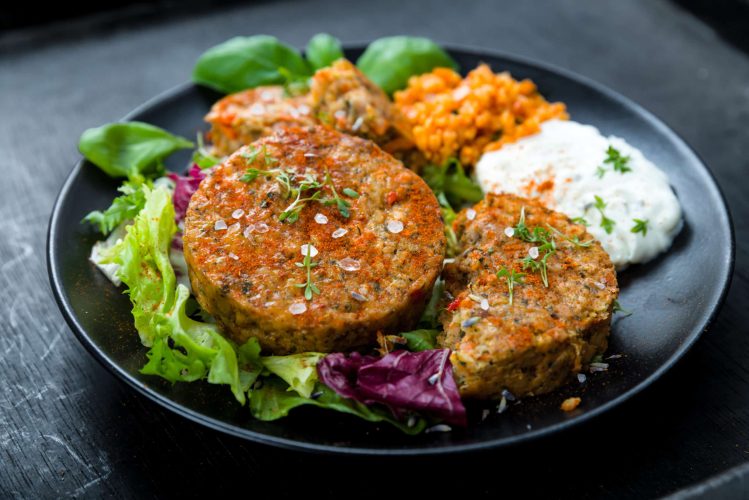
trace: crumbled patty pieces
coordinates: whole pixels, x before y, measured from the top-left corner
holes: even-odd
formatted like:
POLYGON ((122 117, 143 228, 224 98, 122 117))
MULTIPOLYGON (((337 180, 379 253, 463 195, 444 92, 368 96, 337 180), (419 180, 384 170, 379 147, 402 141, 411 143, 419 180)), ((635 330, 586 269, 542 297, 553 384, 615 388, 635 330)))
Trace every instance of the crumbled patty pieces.
POLYGON ((218 101, 205 118, 212 126, 210 134, 215 154, 224 156, 232 153, 240 147, 272 133, 277 126, 306 126, 323 123, 342 132, 372 140, 385 150, 405 162, 410 168, 418 170, 426 161, 411 139, 410 127, 383 91, 371 81, 348 60, 340 59, 328 67, 318 70, 310 80, 310 90, 308 94, 292 97, 287 96, 282 86, 265 86, 232 94, 218 101))
POLYGON ((614 268, 609 257, 597 241, 586 247, 579 247, 559 235, 555 235, 557 250, 547 261, 549 288, 545 287, 539 274, 530 270, 523 270, 521 260, 529 255, 530 248, 539 244, 525 242, 516 236, 507 236, 504 229, 516 226, 524 207, 526 225, 531 231, 536 225, 547 229, 551 226, 569 238, 578 237, 582 243, 593 239, 582 226, 574 224, 563 214, 549 210, 537 201, 506 194, 490 194, 475 206, 475 218, 469 221, 465 210, 459 214, 454 224, 463 252, 451 263, 446 265, 443 273, 447 290, 454 298, 440 317, 445 330, 438 339, 440 345, 453 350, 451 360, 461 396, 485 399, 498 398, 505 388, 517 396, 546 393, 564 384, 596 355, 605 352, 610 326, 613 304, 619 292, 614 268), (513 303, 509 304, 508 278, 495 275, 503 267, 525 275, 522 282, 513 285, 513 303))
POLYGON ((330 66, 317 71, 311 81, 309 102, 313 110, 313 115, 343 132, 367 138, 376 142, 386 151, 391 153, 415 148, 410 137, 410 127, 383 91, 363 74, 356 66, 346 59, 339 59, 330 66))
MULTIPOLYGON (((329 352, 345 350, 375 342, 377 332, 395 333, 411 327, 419 318, 442 265, 445 243, 437 200, 424 181, 370 141, 342 134, 323 127, 276 129, 273 134, 235 152, 203 181, 190 202, 185 221, 184 248, 193 290, 198 302, 215 318, 226 334, 239 343, 256 336, 264 350, 277 354, 311 351, 329 352), (350 203, 350 217, 344 217, 336 207, 309 200, 294 223, 280 222, 278 217, 294 200, 286 198, 286 189, 272 176, 260 175, 249 183, 239 180, 250 166, 259 169, 284 169, 298 182, 307 173, 323 183, 328 173, 338 195, 350 203), (311 279, 321 292, 306 301, 303 289, 294 285, 307 282, 306 268, 295 265, 303 261, 301 245, 311 243, 318 253, 312 257, 311 279), (344 193, 346 187, 358 193, 358 198, 344 193)), ((328 186, 321 191, 325 198, 333 195, 328 186)))

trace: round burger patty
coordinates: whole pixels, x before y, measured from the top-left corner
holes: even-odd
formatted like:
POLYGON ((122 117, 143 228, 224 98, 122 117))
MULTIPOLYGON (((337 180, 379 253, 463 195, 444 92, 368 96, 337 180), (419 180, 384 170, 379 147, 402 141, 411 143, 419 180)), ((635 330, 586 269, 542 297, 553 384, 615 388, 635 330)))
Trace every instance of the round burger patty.
POLYGON ((306 128, 277 128, 274 133, 238 150, 206 178, 191 199, 185 221, 184 250, 194 294, 202 307, 212 314, 228 336, 241 344, 254 335, 265 350, 278 354, 311 351, 327 352, 345 350, 374 342, 378 331, 392 334, 413 326, 420 316, 443 263, 445 243, 438 202, 424 181, 372 142, 318 126, 306 128), (309 247, 310 261, 304 261, 309 247))
POLYGON ((441 318, 445 330, 438 339, 440 345, 453 350, 451 358, 458 387, 463 396, 487 399, 500 397, 504 389, 519 397, 548 392, 565 383, 595 356, 606 351, 613 306, 619 292, 614 267, 608 255, 581 225, 574 224, 563 214, 549 210, 537 201, 506 194, 489 195, 473 209, 460 212, 454 224, 463 252, 444 269, 445 284, 451 299, 441 318), (533 239, 535 231, 548 242, 553 238, 556 251, 546 259, 548 287, 544 286, 541 270, 523 266, 523 259, 529 258, 539 265, 546 252, 542 242, 526 242, 517 227, 523 212, 528 233, 533 239), (510 303, 510 280, 512 284, 512 303, 510 303))

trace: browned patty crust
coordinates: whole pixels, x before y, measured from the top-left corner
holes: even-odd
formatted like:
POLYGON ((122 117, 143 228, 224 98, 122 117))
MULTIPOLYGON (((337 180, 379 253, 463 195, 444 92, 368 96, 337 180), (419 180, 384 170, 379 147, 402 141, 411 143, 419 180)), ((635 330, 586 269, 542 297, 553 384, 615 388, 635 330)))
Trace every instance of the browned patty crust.
POLYGON ((488 196, 475 206, 475 217, 471 221, 465 210, 458 215, 454 225, 463 252, 444 269, 446 289, 454 298, 440 318, 445 329, 438 339, 439 345, 453 349, 451 358, 458 387, 463 397, 498 398, 505 388, 517 396, 539 394, 551 391, 566 382, 595 356, 606 351, 613 304, 618 294, 616 273, 608 255, 596 240, 586 247, 577 246, 569 240, 577 237, 583 244, 593 239, 582 226, 573 223, 565 215, 547 209, 537 201, 506 194, 488 196), (531 230, 536 227, 553 228, 563 234, 554 234, 557 251, 547 259, 548 287, 544 286, 540 274, 529 269, 523 270, 522 261, 538 243, 527 243, 516 235, 508 236, 505 230, 518 224, 522 209, 525 214, 525 224, 531 230), (513 301, 510 305, 507 277, 497 277, 497 271, 503 268, 526 274, 513 287, 513 301))
MULTIPOLYGON (((185 219, 184 250, 195 297, 229 336, 239 343, 256 336, 265 350, 277 354, 311 351, 330 352, 344 350, 374 342, 378 331, 396 333, 414 325, 423 310, 430 291, 441 269, 446 244, 437 200, 424 181, 370 141, 342 134, 323 127, 281 129, 230 156, 203 181, 192 198, 185 219), (295 185, 306 175, 323 183, 328 175, 339 196, 350 204, 350 217, 345 217, 336 206, 327 206, 318 201, 308 201, 294 223, 279 221, 279 216, 293 201, 274 174, 261 174, 247 183, 240 180, 249 168, 285 171, 295 185), (307 301, 303 289, 294 285, 306 283, 307 270, 296 265, 303 262, 301 245, 311 243, 319 253, 312 257, 311 280, 320 291, 307 301)), ((334 196, 328 184, 321 191, 324 199, 334 196)))

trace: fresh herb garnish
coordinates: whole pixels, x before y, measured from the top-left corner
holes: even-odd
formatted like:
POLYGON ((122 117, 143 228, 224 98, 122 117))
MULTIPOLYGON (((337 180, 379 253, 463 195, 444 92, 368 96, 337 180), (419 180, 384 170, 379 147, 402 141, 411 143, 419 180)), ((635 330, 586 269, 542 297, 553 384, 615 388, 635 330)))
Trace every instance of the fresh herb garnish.
POLYGON ((631 229, 631 233, 636 233, 641 232, 643 235, 643 237, 646 236, 648 228, 649 220, 643 220, 634 218, 633 221, 635 224, 631 229))
POLYGON ((632 311, 627 310, 621 307, 621 306, 618 300, 614 300, 613 304, 612 313, 621 313, 625 315, 626 316, 633 315, 632 311))
MULTIPOLYGON (((325 181, 321 183, 314 174, 309 173, 303 174, 298 174, 292 170, 278 168, 265 170, 250 167, 246 171, 239 181, 250 183, 260 176, 273 177, 282 186, 286 199, 294 198, 291 204, 286 207, 279 216, 279 221, 293 223, 297 221, 302 210, 308 201, 317 201, 327 206, 335 205, 342 216, 349 219, 351 203, 341 197, 336 190, 330 174, 326 172, 325 181), (323 198, 323 190, 326 186, 330 189, 333 196, 323 198), (308 196, 302 197, 305 193, 312 193, 308 196)), ((256 160, 261 152, 264 156, 264 164, 269 165, 275 164, 278 160, 268 154, 263 146, 263 149, 254 148, 243 155, 251 165, 256 160)), ((344 188, 341 192, 352 198, 359 198, 359 193, 350 188, 344 188)))
POLYGON ((508 290, 509 296, 509 304, 512 305, 513 301, 513 290, 515 284, 520 284, 524 283, 524 279, 525 273, 516 273, 513 268, 509 270, 503 266, 497 271, 496 275, 498 279, 505 278, 507 283, 508 290))
POLYGON ((572 218, 571 220, 573 223, 580 224, 587 227, 590 225, 588 221, 583 217, 574 217, 576 218, 572 218))
POLYGON ((592 245, 595 239, 591 239, 582 243, 579 239, 579 236, 575 235, 574 237, 569 237, 565 235, 560 231, 548 224, 547 225, 550 230, 567 241, 578 247, 586 248, 592 245))
POLYGON ((607 205, 601 197, 594 195, 595 201, 594 207, 598 210, 601 216, 601 221, 600 226, 604 229, 607 234, 611 234, 616 223, 614 220, 610 219, 605 215, 604 210, 607 206, 607 205))
MULTIPOLYGON (((311 174, 305 174, 302 181, 295 187, 289 187, 287 198, 291 195, 295 197, 294 201, 279 215, 279 220, 283 222, 293 223, 297 221, 302 210, 308 201, 316 201, 320 199, 322 195, 321 189, 323 185, 317 181, 315 177, 311 174), (302 199, 302 194, 311 190, 316 190, 309 196, 302 199)), ((288 177, 288 173, 281 172, 287 176, 280 182, 285 183, 288 177)))
POLYGON ((354 190, 350 188, 344 188, 342 191, 345 195, 353 198, 357 198, 359 197, 359 193, 354 190))
POLYGON ((540 274, 545 287, 548 287, 548 279, 547 264, 548 258, 556 252, 556 243, 551 232, 543 227, 537 226, 530 230, 525 223, 525 210, 523 206, 517 225, 514 228, 514 235, 526 242, 538 244, 538 250, 540 258, 537 260, 529 255, 521 261, 524 269, 529 269, 540 274))
MULTIPOLYGON (((607 157, 604 161, 604 163, 613 165, 612 166, 613 171, 623 174, 632 170, 630 166, 628 165, 631 158, 628 156, 622 156, 620 152, 612 146, 609 146, 606 152, 607 157)), ((599 166, 596 172, 599 178, 603 177, 607 171, 603 166, 599 166)))
POLYGON ((312 246, 311 242, 307 244, 306 250, 306 254, 302 262, 294 263, 298 267, 306 269, 306 282, 304 283, 295 284, 295 287, 304 288, 304 296, 306 300, 311 301, 313 297, 313 294, 320 294, 319 288, 312 282, 311 269, 319 264, 311 261, 311 253, 312 246))
MULTIPOLYGON (((326 172, 326 175, 324 185, 330 187, 333 194, 333 198, 326 198, 320 201, 327 206, 335 205, 342 216, 346 218, 350 218, 350 202, 341 198, 338 194, 333 183, 329 172, 326 172)), ((351 188, 344 188, 343 192, 349 196, 354 198, 358 198, 359 194, 351 188)))

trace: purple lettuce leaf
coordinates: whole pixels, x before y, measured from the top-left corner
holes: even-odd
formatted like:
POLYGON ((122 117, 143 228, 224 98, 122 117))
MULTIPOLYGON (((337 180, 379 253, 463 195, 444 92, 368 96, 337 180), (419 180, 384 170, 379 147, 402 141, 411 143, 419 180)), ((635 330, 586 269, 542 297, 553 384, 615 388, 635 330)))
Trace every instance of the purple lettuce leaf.
POLYGON ((189 170, 187 176, 183 176, 173 173, 169 173, 168 177, 175 182, 175 187, 173 197, 173 201, 175 212, 175 221, 179 224, 185 217, 190 199, 199 186, 202 180, 206 177, 206 173, 197 165, 193 164, 189 170))
POLYGON ((434 349, 417 352, 401 350, 389 353, 381 358, 353 353, 348 355, 341 353, 330 354, 317 363, 318 375, 321 381, 340 395, 368 405, 380 403, 389 407, 398 418, 406 411, 413 411, 439 418, 451 424, 462 426, 466 426, 466 411, 453 378, 449 349, 434 349))

